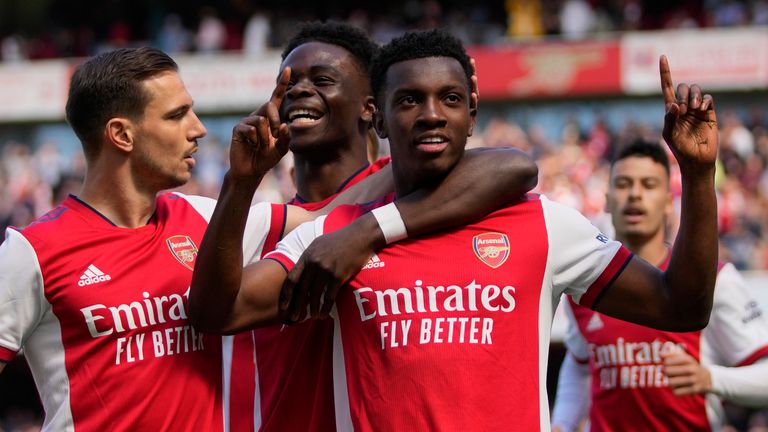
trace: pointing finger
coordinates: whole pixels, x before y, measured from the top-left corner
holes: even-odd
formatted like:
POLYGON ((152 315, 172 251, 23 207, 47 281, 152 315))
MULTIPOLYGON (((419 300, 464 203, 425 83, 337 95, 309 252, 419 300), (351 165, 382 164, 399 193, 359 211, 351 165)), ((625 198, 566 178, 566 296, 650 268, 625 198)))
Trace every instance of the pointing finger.
POLYGON ((669 105, 675 103, 675 93, 672 80, 671 73, 667 58, 663 54, 660 58, 659 68, 660 66, 660 74, 661 88, 664 100, 666 110, 669 111, 669 105))

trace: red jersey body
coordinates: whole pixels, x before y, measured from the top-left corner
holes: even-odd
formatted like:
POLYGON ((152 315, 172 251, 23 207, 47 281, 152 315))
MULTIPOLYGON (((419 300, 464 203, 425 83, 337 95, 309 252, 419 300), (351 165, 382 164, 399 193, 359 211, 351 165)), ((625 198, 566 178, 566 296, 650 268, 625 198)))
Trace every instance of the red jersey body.
MULTIPOLYGON (((557 300, 564 290, 588 306, 624 267, 631 254, 617 243, 609 240, 575 211, 531 195, 524 202, 500 210, 471 225, 390 245, 376 254, 337 299, 334 314, 334 380, 338 430, 375 431, 431 430, 466 431, 549 430, 549 416, 545 382, 551 320, 557 300)), ((316 236, 342 227, 366 210, 360 207, 341 207, 326 217, 301 226, 280 243, 276 252, 267 255, 289 268, 316 236)))
MULTIPOLYGON (((572 322, 565 342, 570 352, 578 362, 589 363, 591 383, 590 431, 614 431, 623 430, 663 432, 720 430, 723 418, 722 405, 714 395, 675 396, 670 388, 663 367, 663 354, 683 349, 705 367, 709 365, 742 366, 750 364, 768 354, 768 327, 760 316, 751 314, 753 301, 743 288, 744 281, 731 264, 720 267, 715 288, 714 303, 709 325, 702 331, 679 333, 661 331, 612 318, 577 305, 571 301, 565 309, 572 322)), ((666 269, 666 260, 659 268, 666 269)))
MULTIPOLYGON (((147 225, 134 229, 117 227, 87 205, 73 197, 20 232, 9 229, 0 251, 0 360, 10 360, 22 347, 33 374, 46 414, 43 429, 56 431, 77 430, 90 431, 123 430, 182 431, 197 430, 216 431, 224 429, 222 349, 222 337, 197 333, 187 321, 187 297, 198 248, 214 204, 213 200, 166 193, 157 199, 156 211, 147 225)), ((261 206, 263 216, 250 231, 265 233, 270 222, 269 206, 261 206)), ((246 255, 259 254, 263 243, 252 235, 253 244, 246 246, 246 255)))
MULTIPOLYGON (((235 349, 233 353, 233 371, 241 377, 256 373, 258 378, 234 380, 230 398, 233 408, 233 430, 289 431, 336 432, 333 395, 332 349, 333 322, 320 320, 305 322, 290 326, 277 325, 259 329, 235 337, 235 349)), ((297 196, 288 203, 312 211, 324 207, 340 193, 378 171, 391 161, 388 156, 362 168, 340 186, 337 193, 320 202, 308 203, 297 196)), ((274 226, 265 245, 264 253, 271 251, 283 234, 281 227, 274 226)))

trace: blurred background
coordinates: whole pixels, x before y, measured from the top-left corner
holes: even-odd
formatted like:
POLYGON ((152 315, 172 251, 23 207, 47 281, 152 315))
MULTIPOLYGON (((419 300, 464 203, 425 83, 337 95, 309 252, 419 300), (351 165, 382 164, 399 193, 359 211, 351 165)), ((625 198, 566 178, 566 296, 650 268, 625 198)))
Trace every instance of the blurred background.
MULTIPOLYGON (((717 177, 722 260, 730 261, 743 271, 756 295, 768 302, 768 169, 768 0, 673 0, 662 2, 631 0, 393 0, 362 6, 358 1, 236 0, 0 0, 0 226, 23 227, 71 193, 78 193, 85 164, 79 143, 62 118, 68 82, 73 69, 85 56, 120 47, 151 45, 166 51, 177 60, 197 111, 210 133, 202 141, 194 179, 182 191, 216 197, 228 161, 227 148, 232 127, 242 117, 268 99, 279 67, 281 47, 302 21, 332 19, 347 21, 365 29, 381 44, 407 30, 445 27, 464 41, 477 62, 481 100, 476 133, 469 146, 515 146, 535 155, 540 166, 539 192, 578 209, 610 233, 603 207, 610 157, 618 147, 638 137, 659 141, 663 112, 658 86, 658 56, 668 55, 675 81, 697 82, 716 98, 722 142, 717 177)), ((41 413, 34 386, 21 356, 0 375, 0 431, 39 430, 41 413)), ((282 203, 294 195, 289 156, 260 187, 256 199, 282 203)), ((767 431, 768 420, 765 412, 729 407, 732 430, 767 431)), ((554 329, 551 376, 555 377, 562 354, 562 321, 558 320, 554 329)), ((679 197, 679 173, 673 175, 673 187, 679 197)), ((387 153, 387 142, 381 142, 380 156, 387 153)))

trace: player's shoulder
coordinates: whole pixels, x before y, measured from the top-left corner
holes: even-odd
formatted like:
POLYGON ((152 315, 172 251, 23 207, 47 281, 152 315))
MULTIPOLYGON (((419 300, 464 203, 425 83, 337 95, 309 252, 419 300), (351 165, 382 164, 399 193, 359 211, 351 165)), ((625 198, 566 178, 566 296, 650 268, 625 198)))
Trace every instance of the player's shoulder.
POLYGON ((717 276, 715 286, 715 302, 722 302, 732 298, 735 291, 744 291, 746 288, 746 282, 741 274, 732 263, 726 262, 718 262, 717 276))
POLYGON ((339 229, 345 226, 364 214, 376 208, 386 205, 394 200, 394 194, 389 194, 381 198, 371 202, 359 204, 347 204, 338 206, 329 213, 323 222, 323 232, 331 232, 339 229))
POLYGON ((178 217, 186 211, 192 211, 202 216, 205 220, 209 220, 216 206, 216 200, 204 196, 190 195, 178 192, 167 192, 157 196, 156 202, 158 215, 164 218, 178 217))

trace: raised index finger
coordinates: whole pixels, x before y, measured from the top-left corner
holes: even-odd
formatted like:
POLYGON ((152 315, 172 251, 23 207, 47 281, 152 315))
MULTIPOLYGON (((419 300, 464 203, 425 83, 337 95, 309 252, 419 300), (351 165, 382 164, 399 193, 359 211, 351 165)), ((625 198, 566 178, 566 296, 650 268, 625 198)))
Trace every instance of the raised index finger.
POLYGON ((285 67, 281 72, 276 86, 272 93, 270 100, 275 106, 279 108, 281 104, 287 90, 288 84, 290 80, 291 71, 290 67, 285 67))
POLYGON ((672 103, 675 103, 675 89, 674 89, 670 70, 667 57, 663 54, 660 58, 659 68, 660 66, 660 74, 661 88, 664 99, 665 107, 672 103))

